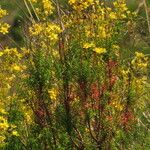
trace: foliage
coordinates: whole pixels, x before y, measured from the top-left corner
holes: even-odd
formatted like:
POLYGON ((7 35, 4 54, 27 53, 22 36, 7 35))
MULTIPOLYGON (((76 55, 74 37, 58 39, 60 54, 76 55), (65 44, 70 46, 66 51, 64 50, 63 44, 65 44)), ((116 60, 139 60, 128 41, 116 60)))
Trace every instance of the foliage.
MULTIPOLYGON (((24 39, 24 46, 15 45, 18 47, 4 48, 0 51, 0 94, 0 127, 1 131, 0 138, 0 145, 2 149, 7 150, 11 149, 18 150, 26 150, 30 149, 37 150, 60 150, 79 149, 92 150, 97 149, 101 150, 118 149, 148 149, 149 145, 148 136, 145 136, 145 132, 148 131, 149 114, 147 111, 148 97, 149 99, 148 90, 149 86, 148 79, 148 57, 141 52, 128 45, 124 45, 123 42, 127 37, 132 38, 136 29, 136 21, 138 16, 135 12, 131 12, 128 8, 125 0, 106 1, 92 0, 70 0, 63 2, 47 0, 24 0, 24 4, 28 12, 28 21, 23 29, 22 36, 24 39), (138 143, 140 136, 144 142, 138 143)), ((0 25, 0 31, 3 35, 7 34, 10 26, 3 22, 0 25)), ((0 9, 0 18, 8 14, 5 10, 0 9)))

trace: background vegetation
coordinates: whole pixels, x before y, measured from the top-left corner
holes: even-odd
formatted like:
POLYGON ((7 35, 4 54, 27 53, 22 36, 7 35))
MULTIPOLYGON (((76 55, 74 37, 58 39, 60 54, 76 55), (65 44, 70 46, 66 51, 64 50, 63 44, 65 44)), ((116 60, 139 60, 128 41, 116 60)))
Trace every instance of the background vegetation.
POLYGON ((66 150, 73 149, 84 150, 102 149, 100 150, 134 149, 148 150, 150 146, 150 114, 149 75, 150 33, 149 28, 150 6, 149 1, 140 1, 136 0, 128 1, 123 0, 105 1, 84 0, 86 1, 68 0, 55 1, 47 0, 10 0, 0 1, 0 36, 1 40, 0 49, 0 143, 0 149, 5 150, 66 150))

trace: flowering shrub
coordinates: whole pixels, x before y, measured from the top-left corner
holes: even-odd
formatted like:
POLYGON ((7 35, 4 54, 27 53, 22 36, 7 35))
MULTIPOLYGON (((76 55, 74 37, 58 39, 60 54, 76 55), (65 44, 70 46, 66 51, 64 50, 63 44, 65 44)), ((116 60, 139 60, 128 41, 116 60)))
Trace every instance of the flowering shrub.
MULTIPOLYGON (((1 147, 4 149, 24 149, 42 150, 84 149, 88 150, 97 149, 107 150, 112 149, 128 149, 133 142, 131 137, 138 122, 138 117, 137 110, 141 110, 144 108, 145 100, 143 96, 147 95, 146 91, 148 86, 147 77, 148 58, 142 52, 129 53, 133 50, 128 46, 126 49, 122 43, 126 35, 131 36, 135 26, 134 22, 137 16, 136 14, 128 9, 125 0, 117 0, 110 2, 95 0, 68 0, 66 3, 66 10, 59 1, 43 0, 25 0, 24 2, 27 9, 30 20, 25 26, 24 41, 24 46, 15 48, 3 48, 0 52, 0 68, 1 92, 0 99, 2 104, 0 109, 1 119, 0 128, 2 132, 0 136, 1 147), (131 55, 126 58, 124 52, 131 55)), ((10 25, 0 25, 0 33, 7 34, 10 25)), ((0 18, 7 14, 4 10, 0 9, 0 18)))

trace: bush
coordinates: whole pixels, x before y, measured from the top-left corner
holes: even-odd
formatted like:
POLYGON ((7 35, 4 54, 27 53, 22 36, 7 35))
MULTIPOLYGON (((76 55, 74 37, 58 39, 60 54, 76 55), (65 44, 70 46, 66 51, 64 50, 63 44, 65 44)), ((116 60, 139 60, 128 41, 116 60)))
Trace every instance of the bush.
MULTIPOLYGON (((52 1, 48 0, 25 0, 25 5, 28 11, 28 19, 23 30, 22 37, 24 37, 24 46, 15 48, 3 48, 0 53, 1 61, 0 74, 2 93, 0 96, 3 109, 7 112, 6 117, 7 126, 3 129, 1 142, 4 150, 9 149, 12 147, 16 150, 20 149, 49 150, 81 149, 90 150, 99 149, 99 150, 148 148, 148 139, 145 135, 145 129, 149 130, 146 124, 148 120, 147 114, 146 102, 149 96, 147 90, 149 86, 147 77, 148 57, 139 51, 134 50, 134 46, 132 47, 125 43, 126 37, 129 40, 135 36, 136 20, 138 16, 127 8, 125 0, 120 1, 116 0, 112 2, 93 0, 69 0, 65 2, 52 1), (137 145, 139 137, 142 137, 143 142, 137 145), (142 122, 141 114, 146 112, 142 122), (146 127, 143 129, 143 122, 146 127)), ((9 25, 2 23, 0 26, 0 32, 6 35, 9 29, 9 25)), ((0 17, 5 16, 7 11, 0 9, 0 17)), ((4 112, 2 116, 4 119, 4 112)), ((0 127, 4 125, 0 124, 0 127)))

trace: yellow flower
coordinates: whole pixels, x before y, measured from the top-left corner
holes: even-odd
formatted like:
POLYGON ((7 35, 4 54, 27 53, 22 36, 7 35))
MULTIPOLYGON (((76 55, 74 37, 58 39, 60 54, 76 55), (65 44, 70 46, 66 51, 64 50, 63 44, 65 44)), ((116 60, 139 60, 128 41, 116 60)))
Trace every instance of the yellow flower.
POLYGON ((18 132, 14 130, 13 132, 12 130, 12 135, 17 136, 19 136, 18 132))
POLYGON ((5 118, 4 117, 0 116, 0 122, 4 122, 5 120, 5 118))
POLYGON ((25 118, 30 125, 32 122, 32 114, 31 116, 32 112, 26 112, 25 114, 25 118))
POLYGON ((136 57, 141 58, 145 57, 144 56, 144 54, 143 53, 135 52, 136 57))
POLYGON ((95 47, 95 45, 92 41, 91 43, 87 43, 83 44, 83 48, 87 49, 90 48, 95 47))
MULTIPOLYGON (((0 114, 7 114, 7 112, 2 108, 0 108, 0 114)), ((0 104, 2 105, 1 102, 0 104)))
POLYGON ((119 19, 123 19, 127 17, 127 14, 131 13, 130 12, 127 7, 126 2, 126 0, 120 0, 122 1, 116 0, 117 1, 113 2, 115 10, 117 11, 117 16, 119 19))
POLYGON ((1 56, 5 53, 2 52, 0 52, 0 56, 1 56))
POLYGON ((121 14, 120 17, 123 19, 127 17, 125 14, 121 14))
POLYGON ((106 49, 104 48, 97 48, 99 47, 95 48, 94 47, 93 51, 99 54, 101 54, 106 53, 106 49))
POLYGON ((22 70, 21 67, 15 64, 12 66, 12 68, 13 70, 18 71, 22 70))
POLYGON ((118 102, 113 102, 112 104, 117 110, 122 111, 123 109, 123 105, 122 105, 118 102))
POLYGON ((72 5, 72 6, 74 9, 80 11, 78 10, 82 10, 86 9, 93 4, 94 4, 94 0, 80 0, 82 1, 74 0, 69 0, 69 4, 72 5))
POLYGON ((109 19, 115 20, 113 19, 117 19, 116 13, 114 12, 110 12, 109 16, 111 18, 109 19))
POLYGON ((48 90, 49 95, 51 99, 52 100, 56 100, 57 96, 57 92, 56 88, 51 88, 53 89, 48 90))
POLYGON ((120 47, 117 45, 112 45, 112 48, 118 50, 120 47))
POLYGON ((16 125, 12 124, 9 126, 13 129, 17 127, 16 125))
POLYGON ((129 76, 127 75, 131 72, 128 70, 122 70, 121 72, 123 76, 129 76))
POLYGON ((47 16, 53 13, 54 6, 53 8, 52 3, 50 0, 42 0, 44 11, 45 15, 47 16))
POLYGON ((7 130, 9 126, 6 120, 4 122, 0 123, 0 130, 7 130))
POLYGON ((40 34, 41 33, 43 29, 41 25, 41 24, 36 23, 32 25, 33 26, 29 28, 29 33, 30 31, 31 35, 35 36, 40 34))
POLYGON ((103 26, 99 26, 99 36, 100 38, 104 38, 109 37, 109 35, 106 31, 106 28, 104 24, 103 26))
POLYGON ((7 34, 10 27, 11 26, 6 23, 0 23, 0 33, 5 34, 7 34))
POLYGON ((6 15, 7 15, 7 11, 0 8, 0 18, 1 18, 6 15))
POLYGON ((2 144, 6 138, 5 136, 1 136, 0 134, 0 144, 2 144))
POLYGON ((47 36, 49 40, 52 41, 57 41, 58 37, 58 35, 61 31, 60 27, 54 24, 50 23, 46 25, 44 31, 43 31, 46 36, 46 38, 47 36))
POLYGON ((46 20, 48 16, 52 14, 54 9, 54 8, 53 4, 51 0, 30 0, 33 4, 34 5, 34 9, 36 14, 36 17, 40 20, 46 20))
MULTIPOLYGON (((57 25, 53 23, 49 23, 51 22, 47 23, 39 23, 41 24, 37 23, 33 24, 32 27, 29 28, 29 30, 32 37, 36 36, 34 37, 39 36, 37 37, 43 39, 41 40, 46 39, 52 42, 56 42, 58 39, 58 35, 61 31, 61 28, 57 25)), ((42 44, 44 47, 44 44, 42 40, 42 44)), ((46 44, 47 46, 47 43, 46 44)))
POLYGON ((71 4, 73 4, 77 1, 75 0, 69 0, 70 5, 71 4))
POLYGON ((136 65, 140 68, 147 68, 148 64, 146 63, 140 63, 136 65))

